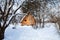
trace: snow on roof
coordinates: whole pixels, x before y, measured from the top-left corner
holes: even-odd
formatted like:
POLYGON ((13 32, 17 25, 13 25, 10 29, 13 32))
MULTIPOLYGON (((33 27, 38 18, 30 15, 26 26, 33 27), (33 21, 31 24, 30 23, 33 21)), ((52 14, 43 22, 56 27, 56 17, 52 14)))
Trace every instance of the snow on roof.
POLYGON ((23 18, 22 18, 20 22, 22 22, 24 18, 25 18, 27 14, 25 14, 23 18))
POLYGON ((21 20, 20 22, 22 22, 25 17, 32 12, 27 12, 21 20))

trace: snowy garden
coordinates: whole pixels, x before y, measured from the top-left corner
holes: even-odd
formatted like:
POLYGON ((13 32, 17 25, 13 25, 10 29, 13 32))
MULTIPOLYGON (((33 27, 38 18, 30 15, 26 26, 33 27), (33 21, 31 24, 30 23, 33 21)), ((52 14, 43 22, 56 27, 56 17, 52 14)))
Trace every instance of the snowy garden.
POLYGON ((0 40, 60 40, 60 0, 0 0, 0 40))
POLYGON ((10 25, 6 30, 5 33, 5 39, 3 40, 60 40, 60 35, 57 30, 55 26, 56 25, 52 23, 48 23, 44 26, 46 27, 44 28, 33 29, 32 26, 22 26, 19 24, 18 24, 15 26, 11 24, 10 25), (11 29, 14 27, 16 27, 16 29, 11 29))

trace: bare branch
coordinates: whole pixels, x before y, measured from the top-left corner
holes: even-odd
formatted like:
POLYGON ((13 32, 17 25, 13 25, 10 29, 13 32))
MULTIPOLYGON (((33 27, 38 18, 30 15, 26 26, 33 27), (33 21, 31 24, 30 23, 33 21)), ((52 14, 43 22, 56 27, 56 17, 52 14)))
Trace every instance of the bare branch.
POLYGON ((3 27, 4 27, 8 18, 9 13, 11 9, 14 4, 14 1, 14 0, 13 1, 13 2, 11 2, 10 6, 11 5, 8 10, 7 13, 4 24, 3 23, 3 27))
MULTIPOLYGON (((24 2, 23 1, 22 5, 21 5, 15 10, 13 14, 16 14, 17 10, 21 8, 22 7, 24 2)), ((5 24, 7 20, 6 20, 4 24, 5 28, 9 25, 11 21, 14 16, 10 19, 10 20, 8 24, 5 26, 5 24)))
POLYGON ((5 28, 8 27, 8 26, 12 20, 16 15, 23 15, 21 14, 15 14, 11 16, 9 20, 8 20, 6 25, 5 28))
POLYGON ((16 13, 18 9, 20 9, 23 5, 25 1, 14 11, 14 15, 16 13))
POLYGON ((11 4, 12 0, 9 0, 9 6, 11 4))
POLYGON ((9 2, 11 3, 8 9, 7 14, 8 15, 10 11, 14 4, 14 0, 9 2))
POLYGON ((18 9, 22 7, 22 5, 21 5, 14 11, 14 15, 16 13, 18 9))
POLYGON ((4 9, 4 13, 6 13, 7 4, 7 0, 6 0, 4 9))

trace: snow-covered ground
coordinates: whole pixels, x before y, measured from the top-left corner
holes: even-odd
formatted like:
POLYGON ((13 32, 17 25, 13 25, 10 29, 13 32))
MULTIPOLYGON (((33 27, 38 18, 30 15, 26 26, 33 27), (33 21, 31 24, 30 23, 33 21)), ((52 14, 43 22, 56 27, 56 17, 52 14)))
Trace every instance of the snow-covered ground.
POLYGON ((30 26, 20 26, 20 24, 17 24, 15 25, 16 29, 13 29, 11 28, 15 26, 11 24, 10 25, 6 30, 5 33, 5 39, 3 40, 60 40, 60 35, 59 35, 57 30, 55 26, 54 28, 55 24, 51 23, 47 23, 46 25, 45 23, 45 28, 39 28, 41 29, 37 28, 39 29, 34 29, 30 26))

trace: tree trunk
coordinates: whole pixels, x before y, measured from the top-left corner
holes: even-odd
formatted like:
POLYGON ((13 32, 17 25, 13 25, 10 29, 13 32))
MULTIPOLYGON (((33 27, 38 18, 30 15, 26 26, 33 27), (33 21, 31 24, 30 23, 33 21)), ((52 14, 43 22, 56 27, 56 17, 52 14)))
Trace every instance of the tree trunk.
POLYGON ((57 22, 59 26, 59 31, 60 29, 60 21, 57 22))
POLYGON ((44 28, 44 17, 43 20, 42 28, 44 28))
POLYGON ((5 29, 4 27, 0 27, 0 40, 3 40, 4 39, 4 35, 5 29))

